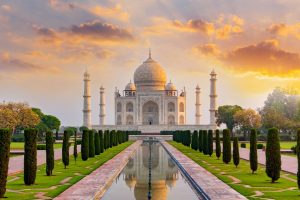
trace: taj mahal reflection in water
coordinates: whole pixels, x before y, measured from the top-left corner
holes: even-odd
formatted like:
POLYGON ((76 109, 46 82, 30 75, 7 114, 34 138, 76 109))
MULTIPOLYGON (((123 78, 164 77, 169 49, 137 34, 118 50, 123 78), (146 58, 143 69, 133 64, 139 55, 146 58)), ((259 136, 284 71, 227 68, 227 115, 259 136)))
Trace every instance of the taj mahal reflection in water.
MULTIPOLYGON (((154 142, 151 147, 152 168, 151 169, 151 199, 155 200, 157 199, 161 200, 172 199, 199 199, 182 175, 176 165, 160 143, 154 142)), ((102 199, 129 199, 144 200, 148 199, 149 183, 149 162, 150 152, 149 143, 143 143, 132 158, 128 162, 113 184, 104 195, 102 199)))

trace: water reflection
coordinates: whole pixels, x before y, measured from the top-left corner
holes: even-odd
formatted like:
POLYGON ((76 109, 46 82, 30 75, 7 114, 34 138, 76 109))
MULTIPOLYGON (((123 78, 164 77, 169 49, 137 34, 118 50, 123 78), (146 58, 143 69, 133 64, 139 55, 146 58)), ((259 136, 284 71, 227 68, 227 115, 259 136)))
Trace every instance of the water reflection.
MULTIPOLYGON (((158 200, 175 199, 198 199, 196 195, 182 176, 176 165, 169 156, 162 146, 158 143, 152 143, 152 171, 151 182, 152 200, 160 199, 158 200)), ((109 189, 104 195, 103 199, 126 199, 147 200, 149 175, 148 164, 148 160, 150 155, 148 143, 143 143, 134 156, 129 161, 119 176, 109 189)))

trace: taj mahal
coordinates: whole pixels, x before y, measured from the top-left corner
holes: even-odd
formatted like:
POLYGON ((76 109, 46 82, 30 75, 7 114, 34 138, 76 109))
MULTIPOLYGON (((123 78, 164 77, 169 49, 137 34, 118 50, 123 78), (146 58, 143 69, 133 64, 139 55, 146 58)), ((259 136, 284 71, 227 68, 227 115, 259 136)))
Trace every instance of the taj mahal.
POLYGON ((216 91, 216 85, 217 75, 213 69, 210 75, 210 110, 210 124, 201 124, 200 101, 200 88, 198 84, 195 89, 195 124, 186 124, 186 97, 187 93, 185 88, 178 90, 171 80, 167 84, 167 75, 164 68, 156 61, 152 58, 150 50, 149 55, 147 59, 135 70, 133 81, 130 81, 121 92, 117 87, 114 92, 115 112, 115 125, 109 125, 105 124, 105 89, 102 85, 100 88, 99 113, 99 124, 95 125, 91 124, 91 97, 90 86, 91 78, 87 70, 84 74, 83 115, 83 126, 99 130, 131 130, 140 131, 143 133, 158 133, 164 130, 189 130, 212 129, 216 129, 216 102, 217 98, 216 91))

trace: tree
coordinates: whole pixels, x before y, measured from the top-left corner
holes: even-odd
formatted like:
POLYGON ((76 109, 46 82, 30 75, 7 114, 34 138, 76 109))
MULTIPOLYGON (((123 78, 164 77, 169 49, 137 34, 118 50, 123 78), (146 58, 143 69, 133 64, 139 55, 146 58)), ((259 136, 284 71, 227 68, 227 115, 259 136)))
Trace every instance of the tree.
POLYGON ((214 131, 210 130, 208 132, 208 154, 210 157, 213 153, 213 132, 214 131))
POLYGON ((54 168, 54 153, 53 142, 54 144, 53 133, 50 131, 46 133, 46 172, 47 176, 51 176, 52 174, 52 172, 54 168))
POLYGON ((234 115, 237 111, 242 110, 242 107, 241 107, 237 105, 223 105, 218 107, 217 115, 217 119, 216 121, 219 127, 222 123, 226 124, 227 128, 232 132, 234 127, 236 126, 236 124, 234 120, 234 115))
POLYGON ((221 149, 220 138, 219 131, 217 128, 216 133, 216 142, 215 140, 216 144, 216 157, 219 159, 221 155, 221 149))
POLYGON ((4 195, 6 191, 6 187, 8 171, 9 162, 10 148, 10 141, 12 132, 11 129, 0 129, 0 198, 4 198, 4 195))
POLYGON ((74 134, 74 145, 73 154, 75 162, 76 165, 77 156, 78 158, 77 144, 77 130, 74 134))
POLYGON ((226 165, 227 164, 231 161, 231 145, 230 134, 230 130, 228 129, 224 129, 223 132, 223 161, 226 165))
POLYGON ((250 140, 250 167, 252 171, 252 174, 256 171, 258 167, 257 152, 257 134, 256 129, 251 129, 250 140))
POLYGON ((64 165, 65 169, 67 168, 65 167, 69 165, 69 140, 71 133, 70 134, 71 130, 65 130, 64 133, 63 141, 62 152, 62 158, 64 165))
POLYGON ((95 155, 95 151, 94 136, 94 132, 93 130, 89 130, 89 157, 94 157, 95 155))
POLYGON ((81 157, 83 161, 84 161, 88 160, 89 154, 89 130, 85 129, 86 130, 83 130, 82 138, 81 151, 81 157))
POLYGON ((103 153, 104 151, 104 140, 103 142, 104 138, 103 140, 103 134, 102 130, 99 130, 99 134, 100 144, 100 153, 103 153))
POLYGON ((281 163, 280 146, 279 138, 278 129, 274 128, 272 128, 268 130, 267 142, 266 147, 266 172, 268 176, 272 179, 272 183, 273 183, 280 178, 281 163))
POLYGON ((43 123, 47 125, 47 126, 50 130, 54 130, 58 131, 61 123, 59 119, 56 117, 52 115, 44 115, 42 118, 43 123))
POLYGON ((237 167, 239 165, 240 159, 239 152, 238 137, 234 137, 233 144, 233 161, 235 166, 237 167))
POLYGON ((244 138, 246 141, 247 137, 248 131, 253 128, 257 129, 257 128, 261 127, 261 117, 259 113, 258 114, 255 110, 248 108, 250 109, 245 109, 237 111, 234 115, 234 119, 237 125, 244 133, 244 138))
POLYGON ((96 132, 94 134, 94 141, 95 145, 94 143, 95 147, 95 155, 100 155, 100 141, 99 134, 100 133, 96 132))
POLYGON ((31 185, 35 183, 37 167, 37 130, 35 129, 29 128, 31 129, 25 129, 24 136, 24 181, 25 185, 31 185))
POLYGON ((192 137, 192 146, 191 144, 192 149, 197 150, 198 150, 198 132, 196 131, 194 131, 192 137))
POLYGON ((203 154, 206 155, 208 154, 208 135, 207 130, 203 130, 202 134, 203 132, 203 154))
POLYGON ((82 126, 79 128, 80 132, 83 132, 84 130, 88 130, 88 127, 84 126, 82 126))
POLYGON ((198 145, 200 153, 201 152, 203 151, 203 131, 201 130, 199 130, 199 140, 198 145))
POLYGON ((298 129, 297 132, 297 144, 296 149, 297 157, 298 165, 297 180, 298 187, 300 190, 300 129, 298 129))

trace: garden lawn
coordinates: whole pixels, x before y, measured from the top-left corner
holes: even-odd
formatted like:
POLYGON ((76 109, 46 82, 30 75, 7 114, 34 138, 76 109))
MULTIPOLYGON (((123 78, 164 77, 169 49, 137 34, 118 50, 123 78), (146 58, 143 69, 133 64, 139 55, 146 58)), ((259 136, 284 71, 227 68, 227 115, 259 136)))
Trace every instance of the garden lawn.
POLYGON ((285 172, 281 172, 281 178, 275 183, 271 184, 271 179, 267 176, 265 172, 265 168, 263 165, 259 165, 258 170, 255 174, 252 174, 250 168, 250 163, 244 160, 240 160, 240 165, 236 168, 234 165, 232 159, 230 164, 224 164, 222 161, 222 156, 219 161, 214 154, 210 157, 183 145, 179 143, 175 142, 170 142, 171 146, 172 145, 187 156, 206 169, 237 191, 249 199, 272 199, 289 200, 300 199, 300 192, 297 187, 297 180, 296 176, 285 172))
MULTIPOLYGON (((10 149, 24 149, 24 142, 11 142, 10 149)), ((58 143, 55 143, 54 146, 55 150, 57 148, 62 148, 62 144, 58 143)))
MULTIPOLYGON (((280 145, 281 149, 286 149, 291 150, 291 146, 292 147, 296 145, 296 141, 284 141, 280 142, 280 145)), ((241 141, 238 143, 246 143, 246 148, 250 149, 250 145, 249 141, 244 141, 246 142, 241 141)), ((264 146, 266 146, 266 142, 259 142, 258 140, 257 144, 264 144, 264 146)))
MULTIPOLYGON (((19 174, 8 177, 7 190, 5 196, 9 199, 43 199, 44 197, 53 198, 57 196, 62 192, 96 169, 100 167, 102 164, 111 159, 131 144, 133 142, 126 142, 115 147, 111 148, 107 150, 103 153, 93 158, 89 158, 86 162, 81 160, 81 154, 78 154, 76 165, 73 155, 70 156, 70 164, 65 170, 63 164, 61 160, 56 160, 54 169, 53 176, 46 176, 45 164, 38 167, 36 182, 36 184, 29 186, 24 185, 23 177, 23 173, 19 173, 19 174)), ((70 152, 71 155, 74 152, 70 152)))

